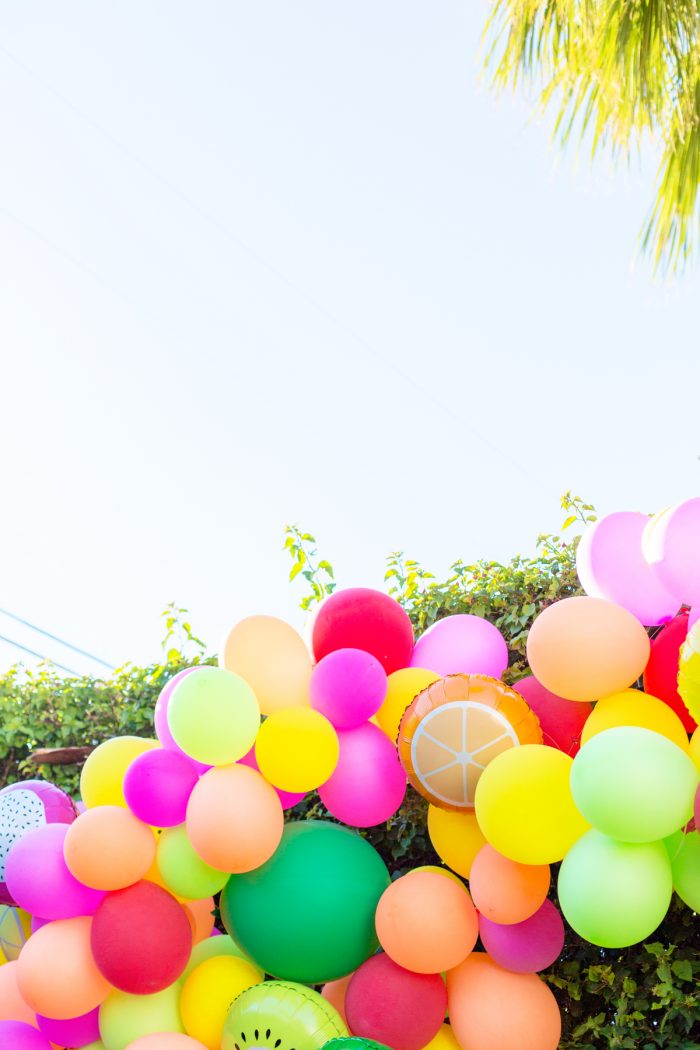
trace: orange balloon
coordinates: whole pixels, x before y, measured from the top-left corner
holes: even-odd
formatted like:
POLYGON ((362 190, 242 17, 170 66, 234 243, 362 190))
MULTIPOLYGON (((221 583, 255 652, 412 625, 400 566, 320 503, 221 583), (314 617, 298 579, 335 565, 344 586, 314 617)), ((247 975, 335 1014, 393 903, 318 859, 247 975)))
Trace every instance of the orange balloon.
POLYGON ((176 1033, 157 1033, 149 1035, 142 1036, 127 1045, 125 1050, 208 1050, 203 1043, 187 1035, 176 1033))
POLYGON ((100 806, 85 811, 69 827, 64 843, 64 856, 68 868, 79 881, 92 888, 103 890, 115 890, 124 888, 143 878, 153 864, 157 843, 151 828, 136 818, 130 811, 118 806, 100 806))
POLYGON ((539 682, 556 695, 575 701, 592 701, 626 689, 640 677, 649 658, 650 645, 646 630, 630 612, 610 601, 593 597, 579 596, 561 600, 549 606, 534 620, 527 639, 527 657, 532 672, 539 682))
POLYGON ((516 862, 505 857, 488 844, 481 848, 473 863, 470 878, 470 888, 475 907, 487 918, 497 923, 506 925, 521 922, 533 915, 546 899, 550 884, 550 869, 548 864, 538 865, 529 865, 516 862))
POLYGON ((18 985, 18 961, 9 961, 0 968, 0 1021, 19 1021, 37 1027, 35 1013, 22 997, 18 985))
POLYGON ((472 951, 478 937, 478 918, 470 897, 465 887, 435 871, 421 870, 411 872, 391 883, 380 898, 376 911, 375 921, 378 938, 385 951, 396 964, 416 973, 439 973, 455 967, 472 951))
POLYGON ((349 1027, 345 1013, 345 998, 348 986, 355 973, 351 973, 345 977, 332 981, 326 983, 321 990, 321 995, 334 1007, 341 1017, 346 1027, 349 1027))
POLYGON ((210 936, 215 924, 214 910, 215 906, 213 897, 196 900, 186 900, 182 902, 191 924, 193 932, 193 944, 197 944, 210 936))
POLYGON ((59 1020, 77 1017, 94 1009, 107 997, 112 988, 96 967, 90 945, 92 919, 88 917, 77 917, 51 922, 34 933, 24 946, 18 961, 18 987, 23 998, 37 1013, 59 1020))
POLYGON ((289 625, 276 617, 259 615, 249 617, 241 621, 230 630, 224 642, 219 660, 220 666, 239 674, 254 689, 262 714, 268 714, 288 706, 309 705, 308 687, 312 669, 311 656, 301 636, 289 625))
POLYGON ((192 792, 188 803, 186 825, 188 835, 194 849, 206 863, 220 871, 234 873, 248 872, 258 867, 271 857, 279 844, 283 830, 283 809, 276 791, 257 771, 242 765, 235 764, 215 768, 202 775, 192 792))
POLYGON ((557 1002, 549 988, 536 974, 518 974, 502 969, 484 953, 473 953, 447 976, 448 1006, 451 1025, 460 1047, 467 1050, 557 1050, 561 1035, 561 1016, 557 1002))

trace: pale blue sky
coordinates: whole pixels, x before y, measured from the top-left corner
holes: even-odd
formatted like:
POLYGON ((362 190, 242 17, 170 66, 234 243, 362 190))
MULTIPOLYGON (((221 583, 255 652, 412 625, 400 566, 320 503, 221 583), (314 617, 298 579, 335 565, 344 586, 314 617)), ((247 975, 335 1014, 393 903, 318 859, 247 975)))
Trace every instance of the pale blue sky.
MULTIPOLYGON (((532 121, 524 99, 494 100, 479 77, 478 45, 486 4, 419 0, 122 0, 118 2, 2 0, 0 7, 0 336, 2 349, 0 604, 115 662, 158 658, 161 608, 172 598, 189 607, 194 625, 214 647, 231 621, 264 610, 300 622, 281 547, 285 521, 296 521, 315 533, 344 585, 381 584, 385 553, 398 547, 440 572, 455 558, 504 557, 533 548, 536 534, 559 525, 558 495, 571 487, 606 511, 625 508, 653 510, 699 491, 698 269, 674 283, 652 281, 648 264, 635 258, 637 233, 652 194, 654 155, 613 177, 605 164, 577 166, 548 149, 549 123, 532 121)), ((1 619, 0 632, 32 644, 31 636, 1 619)), ((17 655, 3 646, 0 667, 17 655)))

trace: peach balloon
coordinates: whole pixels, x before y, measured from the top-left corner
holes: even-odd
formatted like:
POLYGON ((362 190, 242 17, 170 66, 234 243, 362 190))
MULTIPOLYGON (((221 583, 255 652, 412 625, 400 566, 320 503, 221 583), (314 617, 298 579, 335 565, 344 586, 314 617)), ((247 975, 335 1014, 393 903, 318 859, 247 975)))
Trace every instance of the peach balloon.
POLYGON ((94 1009, 104 1000, 112 989, 95 965, 90 945, 92 921, 91 917, 77 917, 52 922, 36 931, 26 943, 18 961, 18 987, 23 998, 39 1014, 58 1020, 68 1019, 80 1016, 94 1009))
POLYGON ((197 944, 209 937, 215 925, 214 911, 215 907, 213 896, 197 900, 184 900, 182 903, 190 921, 193 932, 193 944, 197 944))
POLYGON ((23 1022, 37 1027, 35 1013, 22 996, 18 986, 18 961, 10 961, 0 966, 0 1021, 14 1021, 23 1022))
POLYGON ((151 828, 136 818, 130 811, 118 806, 101 806, 84 811, 69 828, 64 843, 64 857, 69 870, 79 881, 92 888, 103 890, 115 890, 124 888, 143 878, 153 864, 157 842, 151 828))
POLYGON ((639 621, 624 608, 604 599, 580 596, 561 600, 549 606, 534 620, 527 639, 527 656, 532 673, 543 686, 562 698, 577 701, 591 701, 624 690, 640 677, 649 658, 650 644, 646 631, 639 621))
POLYGON ((157 1033, 140 1037, 126 1046, 125 1050, 207 1050, 204 1044, 190 1036, 177 1033, 157 1033))
POLYGON ((312 669, 311 656, 301 636, 285 622, 273 616, 257 615, 242 620, 230 630, 224 642, 219 660, 219 665, 240 675, 254 690, 263 714, 268 714, 288 706, 309 705, 308 687, 312 669))
POLYGON ((502 969, 484 953, 473 953, 447 976, 448 1006, 452 1029, 462 1050, 556 1050, 561 1036, 561 1016, 557 1002, 547 985, 536 974, 517 974, 502 969))
POLYGON ((186 825, 188 835, 194 849, 206 863, 220 871, 235 873, 244 873, 257 868, 272 856, 281 840, 284 822, 282 805, 274 788, 256 771, 242 765, 229 765, 212 769, 202 776, 193 790, 188 803, 186 825))
POLYGON ((342 978, 328 982, 321 988, 321 995, 334 1007, 341 1017, 346 1027, 349 1027, 345 1013, 345 997, 349 983, 354 975, 354 972, 342 978))
POLYGON ((427 870, 418 870, 409 873, 393 882, 384 892, 377 906, 375 921, 378 938, 387 955, 400 966, 415 973, 439 973, 455 967, 472 951, 478 937, 478 918, 472 901, 465 887, 438 872, 427 870))
POLYGON ((519 863, 506 858, 487 843, 478 853, 473 863, 470 878, 470 888, 474 904, 478 911, 493 922, 508 925, 521 922, 533 915, 541 906, 546 898, 550 884, 550 865, 531 865, 519 863))

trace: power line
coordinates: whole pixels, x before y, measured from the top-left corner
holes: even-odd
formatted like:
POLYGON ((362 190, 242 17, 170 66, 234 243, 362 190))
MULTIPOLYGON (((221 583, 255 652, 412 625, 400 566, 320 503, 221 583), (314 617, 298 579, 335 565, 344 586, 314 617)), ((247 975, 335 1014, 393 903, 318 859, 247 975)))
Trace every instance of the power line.
POLYGON ((56 661, 51 660, 44 655, 32 649, 1 634, 0 635, 0 641, 4 641, 12 646, 29 654, 45 662, 51 663, 58 668, 75 677, 80 677, 80 673, 56 661))
POLYGON ((110 670, 114 669, 113 665, 92 654, 37 626, 17 615, 7 610, 0 608, 0 614, 4 615, 40 634, 56 642, 78 654, 86 657, 110 670))

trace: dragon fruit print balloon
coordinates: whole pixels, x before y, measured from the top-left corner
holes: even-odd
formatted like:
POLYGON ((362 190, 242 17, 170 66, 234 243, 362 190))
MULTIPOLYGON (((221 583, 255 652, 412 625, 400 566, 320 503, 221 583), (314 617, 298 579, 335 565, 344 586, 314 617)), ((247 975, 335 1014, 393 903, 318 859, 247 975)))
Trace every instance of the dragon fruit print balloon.
POLYGON ((30 780, 12 784, 0 790, 0 904, 15 904, 5 882, 5 865, 11 847, 30 831, 51 823, 71 824, 78 815, 73 800, 64 792, 54 785, 41 780, 30 780))

